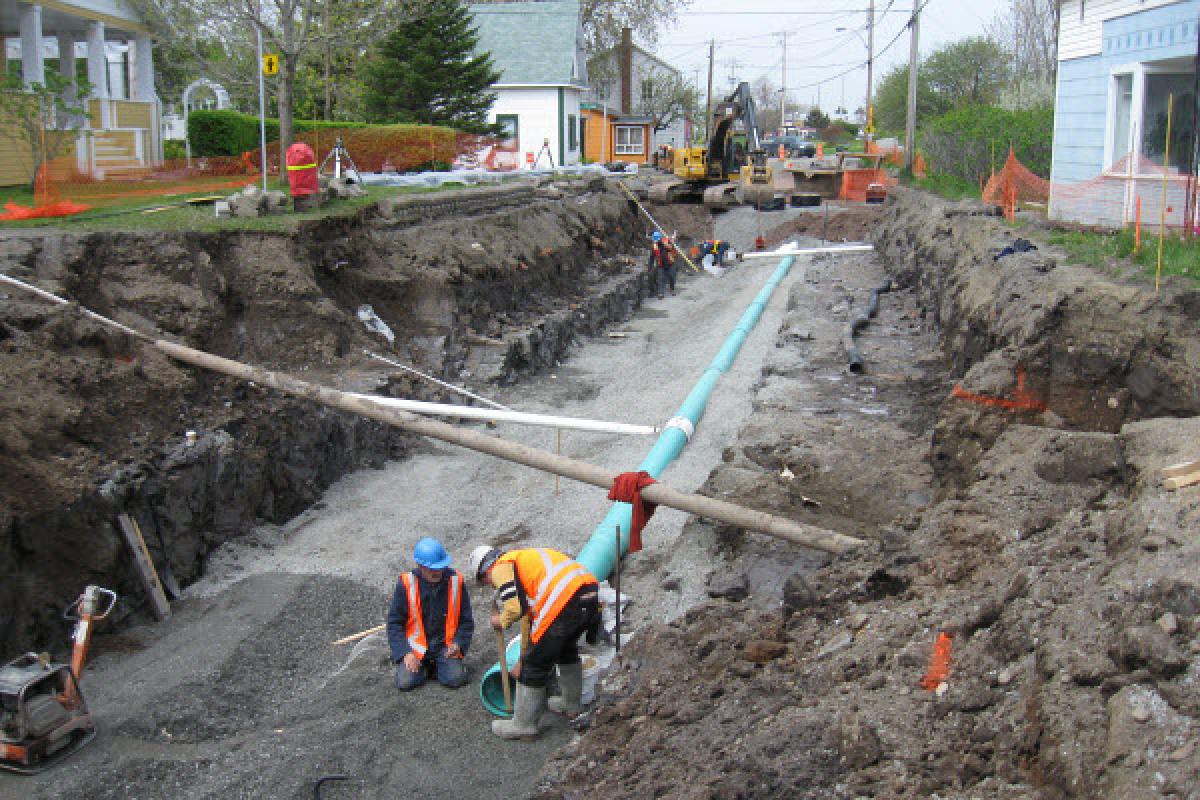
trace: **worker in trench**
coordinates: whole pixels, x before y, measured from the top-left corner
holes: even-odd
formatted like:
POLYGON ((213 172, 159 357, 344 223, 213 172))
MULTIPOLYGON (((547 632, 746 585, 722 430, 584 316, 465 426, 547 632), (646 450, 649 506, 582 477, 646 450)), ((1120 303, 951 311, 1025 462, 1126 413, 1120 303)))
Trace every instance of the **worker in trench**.
POLYGON ((492 721, 492 732, 504 738, 530 738, 538 735, 538 722, 545 708, 574 718, 582 709, 583 664, 578 651, 578 639, 585 635, 589 643, 595 643, 600 627, 597 580, 585 567, 559 551, 546 548, 529 548, 504 552, 482 544, 471 554, 470 567, 480 585, 490 585, 496 589, 498 610, 491 615, 491 625, 497 630, 504 630, 520 620, 528 621, 528 645, 522 647, 522 656, 511 672, 517 683, 512 719, 492 721), (562 694, 547 701, 545 684, 556 665, 562 694))
POLYGON ((473 634, 474 626, 468 591, 462 574, 451 567, 451 556, 437 539, 425 537, 415 544, 413 556, 417 568, 399 576, 387 619, 387 631, 392 660, 395 665, 395 686, 403 692, 422 686, 431 672, 444 687, 457 688, 467 684, 468 677, 464 662, 473 634))
POLYGON ((663 236, 662 232, 656 231, 652 235, 652 246, 650 252, 648 265, 655 278, 656 293, 658 298, 662 299, 668 286, 674 296, 677 273, 677 269, 675 265, 675 248, 669 239, 663 236))

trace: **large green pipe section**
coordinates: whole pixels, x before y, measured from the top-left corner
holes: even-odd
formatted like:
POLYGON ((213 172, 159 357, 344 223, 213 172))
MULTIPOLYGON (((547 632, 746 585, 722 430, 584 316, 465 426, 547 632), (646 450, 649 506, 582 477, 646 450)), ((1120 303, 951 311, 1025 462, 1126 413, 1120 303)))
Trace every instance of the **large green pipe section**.
MULTIPOLYGON (((693 431, 697 427, 718 379, 731 368, 742 345, 761 317, 774 291, 789 272, 795 260, 789 256, 784 258, 748 308, 681 405, 638 468, 656 479, 676 459, 691 437, 683 428, 690 425, 693 431)), ((600 581, 605 581, 614 568, 616 560, 616 530, 620 529, 620 550, 622 555, 627 553, 633 505, 617 501, 596 528, 576 560, 582 564, 600 581)), ((512 714, 505 709, 499 673, 500 667, 498 662, 488 670, 480 684, 480 697, 486 709, 495 716, 508 717, 512 714)), ((520 657, 520 638, 516 637, 507 648, 504 658, 510 667, 518 662, 520 657)))

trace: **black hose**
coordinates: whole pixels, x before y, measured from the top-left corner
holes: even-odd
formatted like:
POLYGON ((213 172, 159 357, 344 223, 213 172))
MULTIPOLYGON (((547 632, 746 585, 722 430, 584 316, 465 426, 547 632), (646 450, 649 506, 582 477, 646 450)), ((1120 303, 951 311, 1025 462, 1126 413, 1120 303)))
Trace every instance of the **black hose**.
POLYGON ((849 369, 851 373, 859 374, 863 372, 863 362, 855 341, 855 336, 869 324, 870 319, 877 314, 879 302, 879 295, 891 291, 892 285, 890 279, 871 292, 867 307, 864 313, 847 324, 843 338, 843 346, 846 353, 849 369))
POLYGON ((335 781, 345 781, 350 779, 350 776, 345 774, 334 774, 321 777, 315 783, 313 789, 313 796, 314 800, 320 800, 321 794, 321 788, 325 783, 335 781))

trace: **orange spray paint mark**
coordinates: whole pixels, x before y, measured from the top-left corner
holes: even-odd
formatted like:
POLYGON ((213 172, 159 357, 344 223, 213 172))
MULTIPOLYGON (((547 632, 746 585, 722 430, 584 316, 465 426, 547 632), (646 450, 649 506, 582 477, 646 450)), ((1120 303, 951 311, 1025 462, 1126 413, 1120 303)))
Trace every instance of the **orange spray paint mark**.
POLYGON ((948 679, 951 663, 952 636, 944 631, 939 634, 934 646, 928 669, 919 682, 919 687, 932 691, 948 679))
POLYGON ((1017 368, 1017 386, 1011 398, 993 397, 965 390, 960 384, 956 384, 951 391, 951 397, 987 406, 1009 410, 1022 410, 1045 411, 1047 407, 1046 403, 1037 398, 1026 386, 1026 376, 1023 368, 1017 368))

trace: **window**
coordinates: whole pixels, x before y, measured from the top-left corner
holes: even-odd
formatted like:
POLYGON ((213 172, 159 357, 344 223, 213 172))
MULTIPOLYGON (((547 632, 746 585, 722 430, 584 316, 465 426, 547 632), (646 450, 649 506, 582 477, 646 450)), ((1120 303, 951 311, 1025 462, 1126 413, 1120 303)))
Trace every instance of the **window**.
POLYGON ((654 81, 651 79, 646 79, 641 82, 641 106, 644 110, 648 110, 652 108, 654 99, 654 81))
POLYGON ((576 115, 571 114, 567 116, 568 150, 573 151, 578 150, 578 125, 576 115))
POLYGON ((615 153, 619 155, 641 155, 645 153, 644 128, 637 126, 615 126, 615 153))
POLYGON ((1193 132, 1192 108, 1194 103, 1193 83, 1195 76, 1188 59, 1175 59, 1165 61, 1131 65, 1128 72, 1114 73, 1111 80, 1110 108, 1105 144, 1105 171, 1111 174, 1127 174, 1134 168, 1140 175, 1155 174, 1153 167, 1163 167, 1166 152, 1168 98, 1173 98, 1173 110, 1170 122, 1170 167, 1175 174, 1187 171, 1191 161, 1191 143, 1193 132))
POLYGON ((1133 87, 1133 74, 1114 75, 1115 102, 1112 147, 1113 160, 1123 157, 1130 150, 1130 123, 1132 111, 1133 87))
POLYGON ((1142 154, 1158 166, 1163 166, 1168 126, 1168 98, 1173 97, 1170 131, 1170 166, 1182 170, 1189 166, 1192 134, 1193 80, 1193 75, 1176 73, 1150 73, 1145 76, 1145 87, 1141 129, 1143 133, 1142 154))
POLYGON ((502 127, 503 131, 501 135, 501 146, 514 150, 518 147, 519 133, 519 120, 518 115, 501 115, 496 116, 496 123, 502 127))

